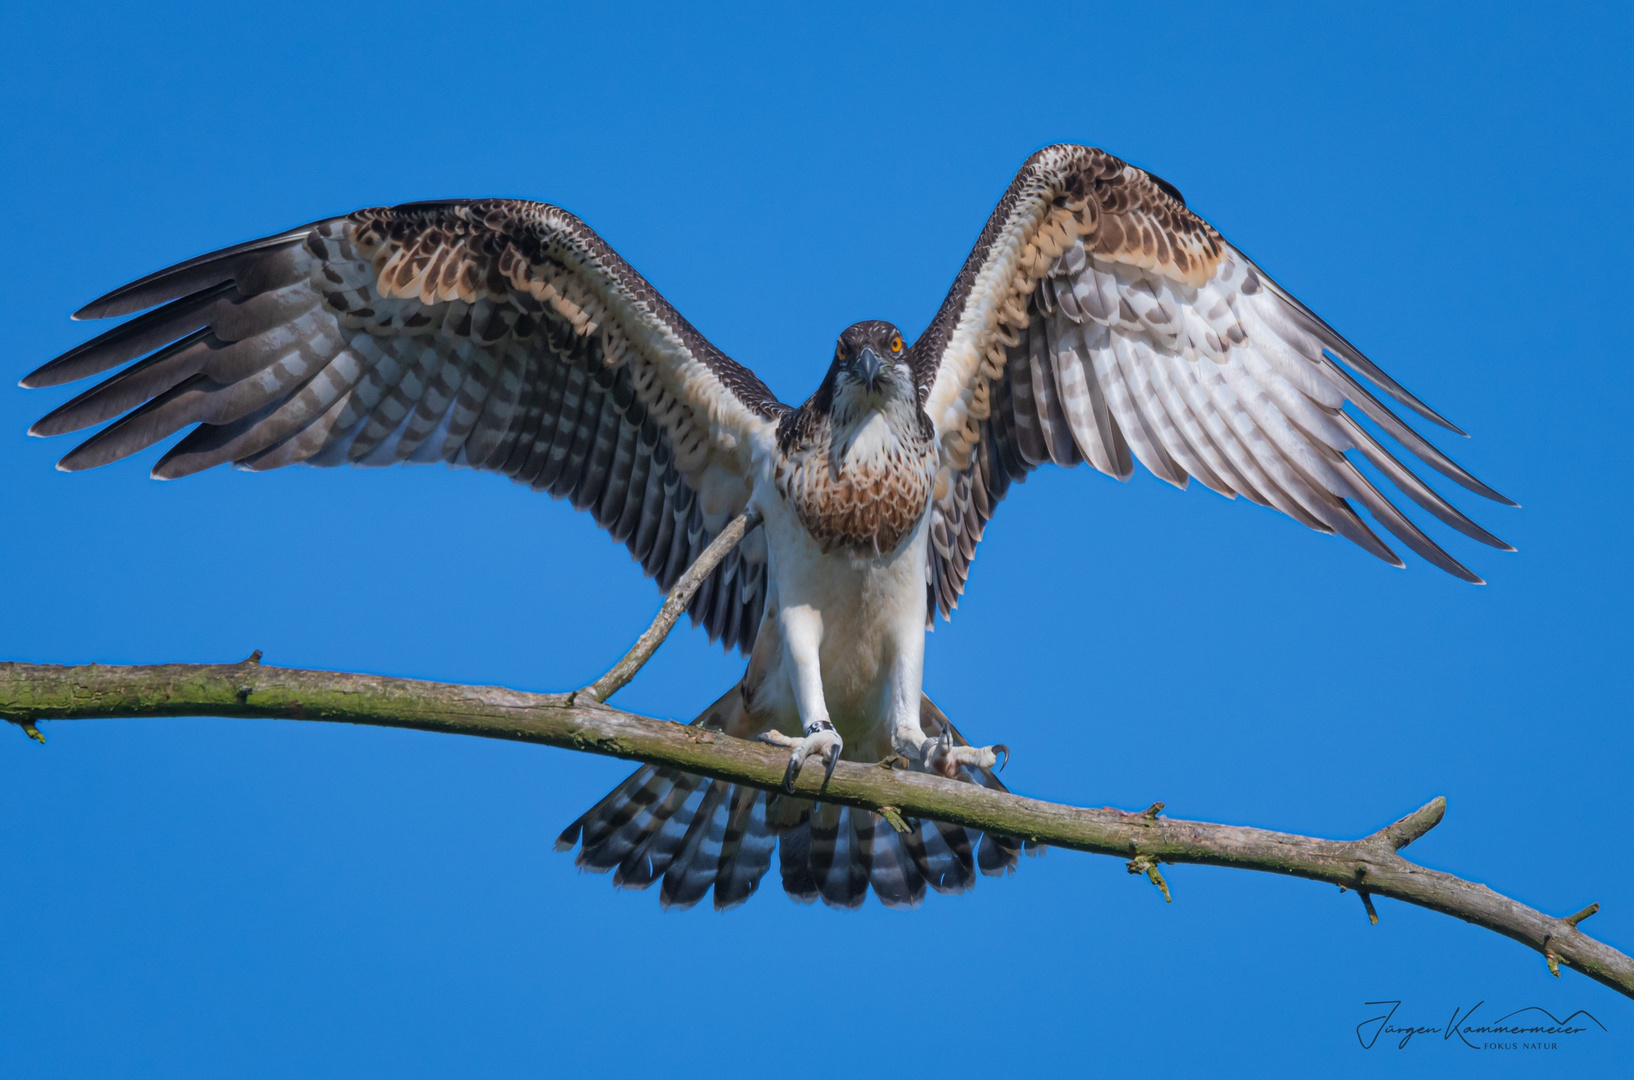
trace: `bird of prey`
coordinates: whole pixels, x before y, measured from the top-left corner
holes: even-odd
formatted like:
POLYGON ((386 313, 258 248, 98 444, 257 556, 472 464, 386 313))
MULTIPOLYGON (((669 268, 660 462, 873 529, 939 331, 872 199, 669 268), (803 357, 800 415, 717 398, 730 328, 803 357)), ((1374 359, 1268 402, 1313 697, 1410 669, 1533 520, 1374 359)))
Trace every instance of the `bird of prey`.
MULTIPOLYGON (((912 767, 991 787, 1002 747, 970 746, 921 690, 927 626, 956 607, 983 531, 1013 484, 1047 462, 1129 478, 1135 461, 1178 488, 1190 481, 1273 508, 1313 530, 1339 534, 1396 567, 1403 562, 1357 514, 1358 506, 1416 554, 1464 581, 1480 580, 1433 541, 1357 468, 1361 458, 1423 510, 1477 541, 1511 551, 1411 472, 1363 420, 1460 486, 1507 503, 1406 424, 1361 379, 1424 419, 1457 432, 1192 212, 1174 186, 1099 149, 1055 144, 1029 157, 992 213, 935 317, 913 343, 888 321, 859 322, 840 334, 822 383, 800 407, 783 404, 756 375, 718 350, 582 221, 555 206, 515 200, 437 201, 361 210, 198 257, 115 290, 76 313, 81 320, 146 312, 39 368, 22 385, 48 388, 128 365, 40 420, 31 432, 50 436, 111 422, 60 460, 69 472, 106 464, 191 427, 152 467, 165 480, 228 462, 244 468, 435 461, 501 473, 587 510, 666 590, 732 517, 753 509, 763 521, 708 578, 689 608, 711 637, 748 654, 745 676, 694 723, 787 746, 790 771, 896 757, 912 767)), ((869 892, 895 907, 1014 868, 1019 840, 924 820, 897 831, 869 812, 645 766, 574 823, 557 842, 625 887, 660 882, 664 904, 733 906, 753 894, 777 854, 784 888, 795 898, 856 907, 869 892)))

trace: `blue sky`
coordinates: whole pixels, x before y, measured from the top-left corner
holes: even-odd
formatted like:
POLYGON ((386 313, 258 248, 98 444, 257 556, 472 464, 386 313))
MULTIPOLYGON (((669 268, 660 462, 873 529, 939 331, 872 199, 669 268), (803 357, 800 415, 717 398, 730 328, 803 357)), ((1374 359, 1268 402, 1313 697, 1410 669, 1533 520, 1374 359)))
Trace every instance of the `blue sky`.
MULTIPOLYGON (((1551 7, 1055 5, 1020 18, 978 8, 669 11, 273 4, 7 7, 0 16, 7 384, 89 334, 66 315, 103 290, 190 255, 358 206, 437 196, 516 195, 557 202, 590 222, 715 342, 796 402, 818 382, 839 329, 870 316, 922 328, 1017 165, 1049 141, 1091 142, 1157 172, 1273 275, 1473 438, 1441 443, 1524 510, 1453 497, 1520 551, 1506 556, 1436 530, 1491 585, 1470 588, 1417 563, 1402 572, 1257 508, 1139 476, 1125 485, 1084 470, 1042 473, 1013 493, 987 534, 961 611, 929 641, 927 691, 974 738, 1016 748, 1006 781, 1030 795, 1325 835, 1357 837, 1442 794, 1448 819, 1409 853, 1556 914, 1603 902, 1588 930, 1626 950, 1634 946, 1629 452, 1630 18, 1626 5, 1551 7)), ((328 725, 186 719, 48 724, 46 748, 0 731, 1 1060, 6 1076, 715 1075, 1090 1075, 1112 1068, 1256 1076, 1321 1063, 1328 1075, 1582 1075, 1634 1057, 1634 1010, 1626 999, 1499 936, 1387 900, 1371 928, 1354 896, 1308 882, 1210 868, 1170 867, 1171 906, 1116 861, 1059 851, 911 913, 796 907, 771 885, 739 911, 661 913, 654 895, 618 892, 549 849, 556 832, 629 770, 625 763, 536 747, 328 725), (1587 1008, 1609 1028, 1551 1052, 1474 1052, 1433 1041, 1363 1051, 1352 1032, 1381 998, 1438 1024, 1455 1006, 1587 1008)), ((57 662, 226 661, 263 648, 268 662, 550 690, 581 685, 619 655, 657 606, 656 591, 586 517, 498 478, 444 470, 215 472, 167 485, 145 478, 158 450, 90 475, 52 471, 71 443, 22 434, 64 394, 1 389, 0 657, 57 662)), ((742 664, 683 630, 617 701, 630 709, 686 720, 737 677, 742 664)))

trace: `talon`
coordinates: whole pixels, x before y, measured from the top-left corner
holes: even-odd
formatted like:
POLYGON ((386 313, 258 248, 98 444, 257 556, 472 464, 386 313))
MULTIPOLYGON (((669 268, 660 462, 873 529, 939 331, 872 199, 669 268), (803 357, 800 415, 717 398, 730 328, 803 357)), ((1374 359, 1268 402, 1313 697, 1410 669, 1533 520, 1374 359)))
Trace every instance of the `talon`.
POLYGON ((792 795, 796 790, 796 782, 803 765, 810 758, 821 758, 825 767, 824 786, 826 786, 841 755, 843 743, 830 722, 823 721, 813 726, 810 733, 801 738, 790 737, 774 730, 761 734, 760 740, 792 748, 783 783, 784 790, 792 795))
POLYGON ((958 779, 960 766, 990 769, 996 767, 1001 770, 1008 762, 1010 751, 1007 745, 1000 744, 984 747, 951 744, 943 738, 926 739, 921 751, 922 764, 929 771, 936 772, 951 779, 958 779), (1005 757, 1001 765, 997 758, 1000 753, 1005 757))

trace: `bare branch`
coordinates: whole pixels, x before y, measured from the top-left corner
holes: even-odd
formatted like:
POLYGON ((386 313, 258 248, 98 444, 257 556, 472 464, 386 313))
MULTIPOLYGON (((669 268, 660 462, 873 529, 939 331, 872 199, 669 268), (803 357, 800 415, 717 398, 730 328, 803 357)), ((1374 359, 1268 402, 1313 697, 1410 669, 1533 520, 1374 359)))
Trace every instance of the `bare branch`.
POLYGON ((1583 920, 1597 913, 1600 908, 1600 904, 1596 901, 1575 914, 1565 917, 1564 921, 1575 927, 1583 920))
POLYGON ((1370 925, 1378 925, 1379 918, 1369 890, 1364 888, 1358 888, 1357 892, 1369 920, 1370 925))
POLYGON ((1368 839, 1388 844, 1391 851, 1398 851, 1421 837, 1441 822, 1445 813, 1446 803, 1444 798, 1438 797, 1426 805, 1381 830, 1368 839))
MULTIPOLYGON (((0 663, 0 716, 28 730, 35 722, 91 718, 195 715, 274 718, 366 724, 524 741, 654 763, 771 790, 780 788, 787 755, 770 746, 615 710, 578 695, 538 694, 354 674, 285 669, 260 665, 252 660, 233 665, 61 666, 0 663)), ((1474 883, 1408 862, 1397 851, 1441 821, 1446 806, 1439 798, 1373 835, 1354 841, 1333 841, 1245 827, 1161 818, 1158 806, 1136 813, 1051 804, 920 773, 842 761, 823 791, 820 771, 810 769, 797 780, 801 794, 878 811, 888 817, 934 819, 1122 859, 1159 885, 1158 863, 1215 865, 1290 875, 1356 889, 1371 910, 1373 897, 1387 897, 1442 912, 1505 935, 1543 954, 1552 971, 1564 964, 1634 998, 1634 961, 1577 928, 1598 906, 1566 918, 1552 917, 1474 883)))
POLYGON ((569 696, 571 701, 585 699, 603 703, 633 678, 663 642, 700 587, 715 568, 761 520, 760 512, 751 510, 733 519, 698 557, 671 589, 653 622, 624 657, 599 679, 569 696))

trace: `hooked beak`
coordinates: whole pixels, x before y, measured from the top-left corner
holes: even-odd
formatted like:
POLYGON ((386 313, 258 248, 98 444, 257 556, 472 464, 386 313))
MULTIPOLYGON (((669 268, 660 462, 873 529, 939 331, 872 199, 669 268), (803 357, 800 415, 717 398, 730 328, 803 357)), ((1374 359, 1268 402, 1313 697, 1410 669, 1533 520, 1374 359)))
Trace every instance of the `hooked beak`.
POLYGON ((870 392, 878 392, 883 373, 883 364, 877 353, 870 346, 864 346, 857 358, 854 367, 855 372, 866 384, 870 392))

